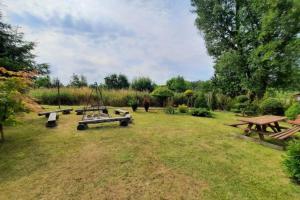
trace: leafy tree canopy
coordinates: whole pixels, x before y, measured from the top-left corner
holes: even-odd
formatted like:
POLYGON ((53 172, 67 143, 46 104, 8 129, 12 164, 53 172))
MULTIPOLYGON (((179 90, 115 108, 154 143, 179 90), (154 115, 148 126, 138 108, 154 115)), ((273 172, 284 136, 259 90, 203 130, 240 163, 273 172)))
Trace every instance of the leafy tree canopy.
MULTIPOLYGON (((293 75, 299 68, 300 40, 299 36, 300 24, 300 4, 293 0, 223 0, 219 1, 211 0, 191 0, 197 15, 196 24, 198 28, 204 35, 208 52, 215 60, 215 80, 225 87, 220 89, 228 88, 233 88, 234 94, 229 95, 237 95, 238 88, 242 88, 249 91, 261 98, 268 87, 281 88, 286 88, 295 82, 295 78, 293 75), (232 80, 235 86, 233 87, 232 80)), ((225 89, 224 93, 229 93, 225 89)))
POLYGON ((135 79, 134 79, 131 84, 131 88, 135 90, 142 91, 147 91, 152 92, 154 90, 155 86, 155 84, 150 78, 146 77, 140 77, 135 79))
POLYGON ((17 28, 15 28, 8 24, 2 22, 2 17, 0 12, 0 66, 5 68, 11 71, 35 71, 39 74, 45 74, 49 73, 49 65, 44 63, 40 64, 34 60, 36 56, 31 52, 34 50, 35 44, 32 42, 25 41, 23 37, 23 33, 19 32, 17 28))
POLYGON ((112 74, 104 78, 105 82, 105 86, 109 89, 124 89, 129 88, 130 85, 128 80, 126 76, 122 74, 116 75, 118 74, 112 74))
POLYGON ((88 85, 86 77, 83 75, 78 75, 74 73, 71 78, 69 85, 69 86, 74 87, 79 87, 77 88, 83 87, 87 87, 88 85))
POLYGON ((188 90, 188 84, 182 76, 176 76, 178 77, 174 77, 167 81, 167 87, 171 90, 177 92, 184 92, 187 88, 188 90))

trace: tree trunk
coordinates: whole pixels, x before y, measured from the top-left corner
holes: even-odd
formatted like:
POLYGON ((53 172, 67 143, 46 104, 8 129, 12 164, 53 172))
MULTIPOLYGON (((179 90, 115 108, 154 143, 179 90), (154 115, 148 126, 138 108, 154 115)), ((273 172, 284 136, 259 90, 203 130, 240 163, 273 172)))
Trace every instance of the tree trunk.
POLYGON ((4 125, 0 124, 0 142, 4 142, 5 138, 4 137, 3 126, 4 125))

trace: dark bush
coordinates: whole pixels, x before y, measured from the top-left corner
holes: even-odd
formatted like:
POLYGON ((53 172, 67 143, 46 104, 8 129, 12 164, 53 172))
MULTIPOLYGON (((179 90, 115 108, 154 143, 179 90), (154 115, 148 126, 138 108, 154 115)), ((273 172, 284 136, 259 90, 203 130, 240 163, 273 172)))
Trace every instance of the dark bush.
POLYGON ((279 115, 284 115, 284 108, 281 102, 278 100, 274 98, 267 98, 269 99, 265 99, 261 104, 260 107, 262 114, 266 114, 279 115))
POLYGON ((198 108, 191 110, 191 112, 190 112, 192 116, 203 117, 212 117, 212 114, 208 109, 204 108, 198 108))
POLYGON ((246 95, 241 95, 236 97, 236 101, 239 103, 244 103, 249 100, 248 96, 246 95))
POLYGON ((296 182, 300 183, 300 143, 299 141, 295 141, 289 144, 287 154, 284 161, 285 162, 283 162, 287 171, 287 172, 291 178, 293 178, 296 182))
POLYGON ((287 111, 286 110, 285 114, 288 118, 292 120, 296 119, 299 114, 300 116, 300 103, 294 103, 293 105, 289 107, 287 111))
POLYGON ((205 97, 204 93, 199 93, 194 102, 194 107, 197 108, 208 108, 207 101, 206 97, 205 97))
POLYGON ((173 99, 173 103, 175 107, 176 106, 187 103, 187 99, 188 100, 186 96, 185 97, 184 93, 174 93, 173 99))

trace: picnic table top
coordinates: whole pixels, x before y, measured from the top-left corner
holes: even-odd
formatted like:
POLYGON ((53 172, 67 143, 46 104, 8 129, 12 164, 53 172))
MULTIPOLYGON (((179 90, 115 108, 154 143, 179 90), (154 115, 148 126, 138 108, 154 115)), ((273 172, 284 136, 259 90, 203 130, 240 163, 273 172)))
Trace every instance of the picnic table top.
POLYGON ((293 120, 288 121, 288 123, 296 125, 300 125, 300 118, 297 119, 292 121, 293 120))
POLYGON ((275 122, 283 121, 284 120, 288 118, 281 116, 268 115, 264 115, 264 116, 255 117, 247 118, 243 118, 239 119, 239 121, 246 122, 258 125, 264 125, 269 124, 275 122))

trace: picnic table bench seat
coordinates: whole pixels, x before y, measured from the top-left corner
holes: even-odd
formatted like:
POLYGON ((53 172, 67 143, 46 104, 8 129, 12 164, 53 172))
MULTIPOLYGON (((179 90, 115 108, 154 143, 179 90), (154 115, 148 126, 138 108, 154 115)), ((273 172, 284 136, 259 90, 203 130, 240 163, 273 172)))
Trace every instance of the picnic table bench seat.
POLYGON ((281 132, 275 133, 270 135, 270 137, 281 140, 285 139, 295 134, 300 131, 300 126, 295 126, 291 128, 281 132))
POLYGON ((247 122, 236 122, 238 123, 226 124, 226 125, 234 127, 237 127, 242 125, 246 125, 249 123, 247 122))
POLYGON ((43 112, 38 113, 38 116, 44 116, 48 118, 50 114, 56 112, 54 113, 62 112, 64 114, 70 114, 70 112, 74 109, 71 108, 67 108, 69 109, 62 109, 53 111, 49 111, 43 112))
POLYGON ((77 115, 81 115, 85 112, 83 111, 101 111, 105 113, 107 113, 107 108, 104 106, 100 106, 102 107, 92 107, 84 108, 76 109, 75 111, 77 115))
POLYGON ((121 109, 115 109, 115 114, 119 115, 123 115, 126 116, 124 115, 129 114, 129 112, 125 110, 121 109))
POLYGON ((46 127, 54 127, 58 124, 56 124, 56 120, 58 119, 58 114, 55 112, 53 112, 49 114, 48 120, 46 124, 46 127))

